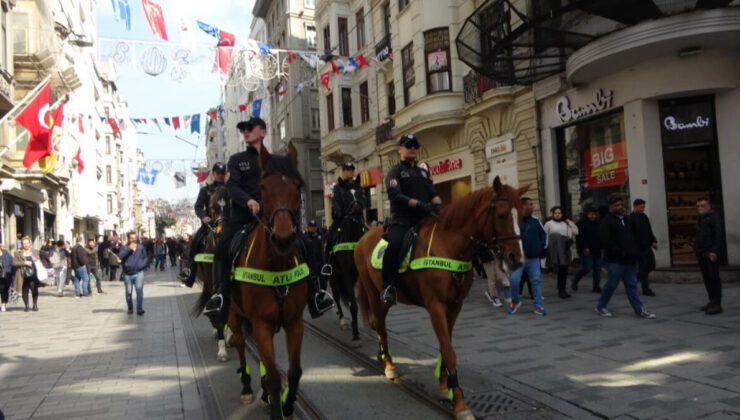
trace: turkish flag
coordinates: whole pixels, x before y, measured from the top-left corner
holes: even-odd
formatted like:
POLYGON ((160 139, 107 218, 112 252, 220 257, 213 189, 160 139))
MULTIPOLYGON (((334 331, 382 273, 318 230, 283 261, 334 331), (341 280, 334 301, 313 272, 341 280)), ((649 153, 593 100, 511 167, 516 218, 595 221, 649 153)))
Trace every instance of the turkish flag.
POLYGON ((222 30, 219 30, 219 40, 217 45, 221 47, 228 46, 234 46, 235 44, 235 35, 231 33, 226 32, 222 30))
POLYGON ((174 116, 176 117, 172 117, 172 120, 174 129, 179 129, 180 127, 180 121, 178 116, 174 116))
POLYGON ((50 95, 50 85, 48 81, 38 94, 15 119, 16 122, 28 130, 30 134, 30 138, 25 151, 23 162, 24 167, 28 168, 40 159, 50 154, 52 150, 51 129, 49 125, 50 119, 49 99, 50 95))
POLYGON ((210 171, 206 169, 207 170, 198 170, 194 171, 194 173, 196 177, 197 183, 201 183, 205 181, 208 177, 210 175, 210 171))
POLYGON ((108 122, 112 129, 114 137, 119 137, 120 135, 120 129, 118 125, 118 124, 114 118, 108 118, 108 122))
POLYGON ((217 50, 212 71, 213 73, 219 68, 224 74, 228 74, 228 70, 232 59, 232 55, 233 49, 230 47, 217 47, 217 50))
POLYGON ((161 37, 164 41, 168 41, 163 13, 160 5, 157 4, 150 0, 142 0, 144 11, 153 33, 161 37))
POLYGON ((326 72, 321 74, 320 77, 321 81, 325 88, 329 91, 331 91, 330 86, 329 88, 330 72, 328 71, 326 72))
POLYGON ((84 163, 81 157, 81 147, 78 147, 78 150, 74 158, 75 161, 77 161, 77 172, 81 174, 84 169, 84 163))

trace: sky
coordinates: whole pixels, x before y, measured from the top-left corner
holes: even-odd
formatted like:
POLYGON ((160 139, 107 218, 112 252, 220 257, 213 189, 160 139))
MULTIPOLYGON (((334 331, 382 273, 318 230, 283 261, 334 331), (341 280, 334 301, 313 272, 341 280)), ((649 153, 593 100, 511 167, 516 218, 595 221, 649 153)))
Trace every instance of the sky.
POLYGON ((205 160, 205 111, 219 104, 221 96, 221 79, 211 72, 213 52, 202 47, 193 49, 193 56, 202 57, 193 64, 184 66, 189 75, 179 82, 169 77, 173 60, 169 61, 165 72, 157 76, 151 76, 144 72, 139 61, 144 50, 151 45, 156 47, 169 56, 182 47, 183 40, 179 29, 183 21, 188 24, 191 42, 199 46, 215 46, 217 40, 198 28, 196 19, 235 35, 237 45, 243 44, 249 34, 253 8, 255 0, 153 0, 162 7, 169 42, 165 42, 152 33, 144 13, 141 0, 129 0, 131 15, 131 31, 127 30, 124 22, 116 20, 113 9, 112 0, 100 0, 97 7, 98 60, 103 60, 113 52, 120 41, 129 40, 152 42, 157 44, 134 44, 132 50, 136 62, 117 65, 118 74, 117 87, 122 98, 128 102, 131 118, 159 118, 162 129, 161 134, 153 123, 140 126, 136 131, 150 134, 137 134, 137 147, 142 150, 146 160, 161 160, 167 170, 159 175, 154 185, 142 185, 142 190, 147 197, 167 199, 172 202, 185 198, 195 200, 198 192, 198 185, 189 167, 193 160, 205 160), (161 118, 194 114, 201 113, 201 134, 190 133, 190 129, 175 130, 164 124, 161 118), (172 172, 187 170, 187 184, 185 188, 176 189, 172 172), (117 41, 110 41, 102 38, 111 38, 117 41))

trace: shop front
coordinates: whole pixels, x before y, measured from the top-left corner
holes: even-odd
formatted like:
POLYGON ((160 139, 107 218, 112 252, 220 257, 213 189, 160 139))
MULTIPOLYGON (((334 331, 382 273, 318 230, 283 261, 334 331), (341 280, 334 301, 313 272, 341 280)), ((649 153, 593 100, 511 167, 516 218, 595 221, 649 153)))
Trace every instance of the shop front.
POLYGON ((427 159, 424 162, 428 167, 430 175, 437 191, 443 203, 448 204, 458 200, 472 192, 472 174, 471 170, 472 162, 472 155, 468 152, 459 152, 446 157, 433 158, 427 159))
POLYGON ((736 210, 740 204, 740 196, 732 183, 740 174, 736 159, 740 151, 737 135, 740 129, 740 74, 733 70, 738 56, 728 57, 722 52, 706 52, 699 57, 689 60, 673 57, 656 58, 624 71, 596 78, 586 85, 568 89, 554 78, 535 86, 540 125, 538 129, 541 146, 546 208, 561 205, 567 216, 577 221, 586 206, 595 206, 603 216, 608 210, 608 198, 615 196, 623 198, 630 212, 633 199, 641 198, 647 201, 646 211, 658 240, 657 267, 662 268, 697 264, 693 247, 697 221, 696 200, 706 196, 726 226, 725 249, 721 257, 723 264, 740 265, 740 216, 736 210))

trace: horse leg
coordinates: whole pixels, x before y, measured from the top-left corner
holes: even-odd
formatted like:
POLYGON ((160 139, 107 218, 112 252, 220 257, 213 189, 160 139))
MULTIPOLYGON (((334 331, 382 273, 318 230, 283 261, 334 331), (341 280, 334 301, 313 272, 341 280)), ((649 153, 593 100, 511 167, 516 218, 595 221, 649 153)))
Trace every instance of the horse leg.
POLYGON ((378 293, 373 290, 373 296, 370 296, 369 302, 371 307, 371 311, 375 314, 376 330, 378 334, 378 345, 379 347, 377 357, 384 365, 385 378, 392 380, 397 378, 396 368, 392 361, 391 353, 389 349, 387 336, 386 323, 386 317, 388 309, 382 306, 380 302, 380 297, 378 293))
MULTIPOLYGON (((224 331, 225 325, 215 325, 217 340, 218 347, 217 358, 217 362, 222 363, 228 362, 229 358, 228 354, 226 350, 226 342, 224 336, 224 331)), ((241 325, 242 322, 236 321, 237 324, 241 325)))
POLYGON ((304 330, 304 325, 301 318, 291 325, 285 328, 286 338, 286 344, 289 361, 289 369, 287 374, 288 386, 281 394, 282 410, 285 419, 292 418, 294 410, 294 405, 297 395, 300 379, 302 375, 301 362, 301 349, 304 330))
POLYGON ((463 394, 458 382, 456 367, 456 355, 452 345, 450 331, 448 327, 446 306, 440 302, 435 302, 427 308, 432 324, 434 330, 439 342, 442 360, 447 372, 447 376, 446 380, 448 389, 452 390, 454 409, 456 420, 475 420, 472 412, 463 400, 463 394))
POLYGON ((359 333, 358 320, 358 307, 357 300, 354 294, 350 294, 350 303, 349 307, 351 315, 352 321, 351 319, 352 325, 352 341, 360 341, 359 333))
MULTIPOLYGON (((441 352, 438 355, 437 365, 435 369, 435 377, 439 380, 438 389, 438 397, 441 399, 448 399, 452 400, 452 396, 449 392, 447 381, 448 376, 446 367, 441 352)), ((449 305, 447 309, 447 316, 446 316, 449 335, 452 338, 453 329, 457 318, 462 308, 462 302, 449 305)))
POLYGON ((245 343, 243 333, 241 329, 241 320, 234 314, 229 314, 229 322, 237 333, 236 335, 237 339, 235 345, 240 361, 240 366, 237 370, 242 384, 242 389, 240 395, 240 400, 242 404, 251 404, 254 400, 254 395, 250 384, 251 380, 251 372, 245 356, 245 343))
POLYGON ((265 392, 267 393, 271 420, 282 420, 281 400, 280 396, 281 382, 280 376, 276 366, 273 337, 274 338, 275 325, 260 320, 256 320, 253 324, 253 337, 257 347, 261 362, 264 367, 264 371, 265 375, 262 379, 263 389, 263 401, 265 392))

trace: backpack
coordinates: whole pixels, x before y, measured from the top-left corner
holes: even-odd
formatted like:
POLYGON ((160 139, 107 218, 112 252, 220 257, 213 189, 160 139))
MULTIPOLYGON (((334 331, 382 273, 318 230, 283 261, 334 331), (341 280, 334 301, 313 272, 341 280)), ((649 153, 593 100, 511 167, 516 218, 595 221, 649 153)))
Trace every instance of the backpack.
POLYGON ((59 251, 55 249, 51 249, 49 252, 49 259, 52 265, 52 267, 57 268, 62 266, 62 259, 59 251))

